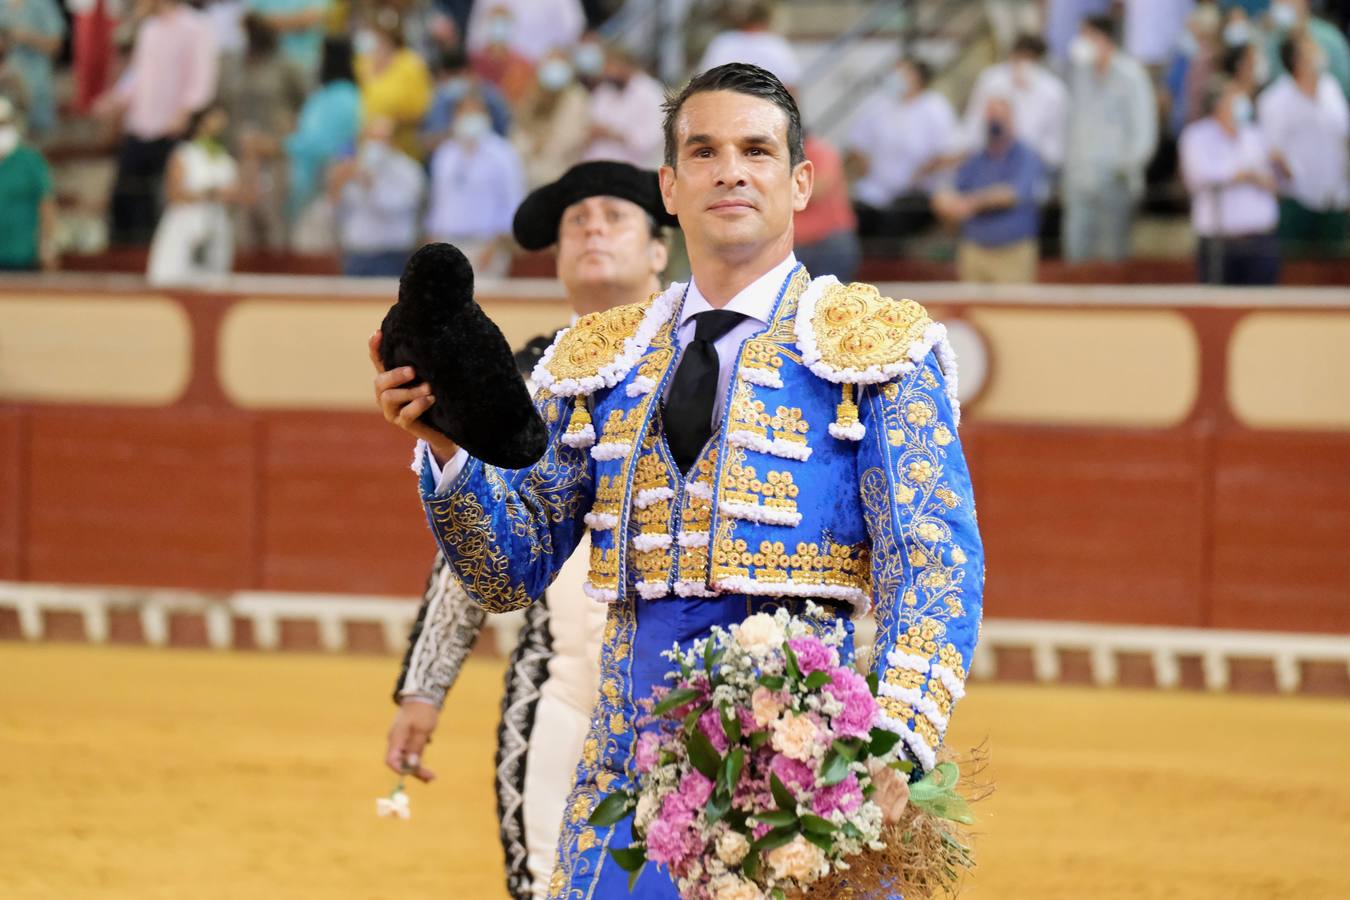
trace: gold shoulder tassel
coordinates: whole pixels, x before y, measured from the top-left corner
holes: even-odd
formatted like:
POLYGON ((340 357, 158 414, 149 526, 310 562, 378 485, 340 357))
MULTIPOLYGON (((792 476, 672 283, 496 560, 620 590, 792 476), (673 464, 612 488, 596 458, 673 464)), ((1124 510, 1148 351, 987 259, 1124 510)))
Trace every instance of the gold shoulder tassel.
POLYGON ((574 399, 573 409, 565 432, 562 439, 563 443, 569 446, 577 448, 589 448, 595 444, 595 433, 590 415, 586 405, 586 397, 578 394, 574 399))

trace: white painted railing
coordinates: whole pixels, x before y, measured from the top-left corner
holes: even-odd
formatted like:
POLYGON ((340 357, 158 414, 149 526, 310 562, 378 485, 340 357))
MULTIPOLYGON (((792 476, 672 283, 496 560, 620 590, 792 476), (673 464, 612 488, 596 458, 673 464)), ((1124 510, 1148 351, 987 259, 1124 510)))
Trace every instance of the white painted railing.
MULTIPOLYGON (((419 604, 412 598, 248 591, 217 594, 175 590, 86 587, 0 581, 0 608, 15 608, 23 638, 40 641, 45 635, 45 613, 74 612, 82 617, 86 639, 93 644, 108 641, 110 614, 130 611, 138 616, 144 642, 158 647, 169 643, 170 615, 183 613, 202 616, 209 646, 225 650, 234 644, 234 619, 249 620, 257 647, 270 651, 280 647, 282 621, 315 622, 322 649, 335 652, 346 649, 348 623, 375 623, 380 627, 386 649, 401 653, 419 604)), ((1181 657, 1199 657, 1206 688, 1220 692, 1229 686, 1230 660, 1251 658, 1270 660, 1279 691, 1298 692, 1305 662, 1329 662, 1350 667, 1350 636, 996 619, 986 619, 971 673, 976 679, 997 677, 995 654, 998 649, 1021 649, 1030 651, 1035 679, 1046 683, 1060 680, 1060 652, 1087 652, 1093 683, 1109 686, 1118 682, 1118 655, 1141 654, 1150 657, 1157 686, 1164 688, 1178 687, 1181 677, 1181 657)))

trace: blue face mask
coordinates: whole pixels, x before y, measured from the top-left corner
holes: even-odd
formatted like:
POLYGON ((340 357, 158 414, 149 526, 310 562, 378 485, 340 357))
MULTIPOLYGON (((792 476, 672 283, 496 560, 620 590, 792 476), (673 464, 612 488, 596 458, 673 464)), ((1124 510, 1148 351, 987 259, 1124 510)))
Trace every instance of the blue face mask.
POLYGON ((992 143, 1000 141, 1007 133, 1005 123, 999 120, 993 120, 986 123, 986 133, 988 141, 992 143))

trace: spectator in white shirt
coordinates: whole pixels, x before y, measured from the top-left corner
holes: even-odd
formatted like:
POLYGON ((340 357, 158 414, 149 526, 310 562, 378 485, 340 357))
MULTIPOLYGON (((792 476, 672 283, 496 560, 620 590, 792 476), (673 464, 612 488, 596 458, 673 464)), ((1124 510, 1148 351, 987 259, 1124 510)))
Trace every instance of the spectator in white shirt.
POLYGON ((418 244, 419 215, 426 190, 426 177, 422 166, 391 143, 395 128, 392 119, 381 117, 368 122, 355 157, 332 166, 328 174, 328 190, 336 212, 344 274, 349 276, 398 277, 418 244))
POLYGON ((1124 36, 1123 44, 1126 51, 1143 65, 1159 70, 1168 60, 1172 51, 1185 28, 1187 20, 1195 4, 1195 0, 1124 0, 1123 32, 1124 36))
POLYGON ((468 22, 466 39, 469 55, 476 55, 490 43, 504 40, 510 48, 531 63, 537 63, 550 49, 570 47, 582 34, 587 23, 580 0, 479 0, 473 4, 468 22), (506 16, 500 15, 501 10, 507 12, 506 16))
POLYGON ((1252 121, 1252 102, 1237 84, 1221 80, 1208 90, 1202 108, 1207 115, 1184 128, 1178 141, 1181 171, 1191 198, 1191 219, 1197 238, 1197 277, 1203 283, 1234 285, 1270 285, 1279 281, 1279 250, 1275 232, 1279 216, 1274 177, 1265 143, 1252 121))
POLYGON ((696 71, 703 72, 723 64, 734 62, 754 64, 774 74, 788 87, 799 86, 802 72, 801 66, 789 42, 782 36, 772 31, 775 3, 771 0, 750 0, 734 19, 734 29, 717 34, 708 45, 696 71))
POLYGON ((1047 173, 1054 174, 1063 164, 1068 111, 1068 92, 1063 82, 1041 63, 1046 49, 1043 39, 1031 33, 1017 37, 1008 61, 990 66, 980 74, 967 102, 963 126, 967 151, 977 152, 984 147, 987 133, 986 112, 990 100, 996 97, 1004 98, 1011 104, 1014 134, 1017 140, 1033 150, 1047 173))
POLYGON ((846 140, 846 168, 854 178, 853 193, 861 236, 900 236, 913 233, 934 222, 928 197, 936 189, 938 173, 955 162, 960 142, 960 126, 949 100, 929 87, 931 71, 924 62, 902 58, 879 90, 861 104, 846 140))
POLYGON ((654 169, 661 165, 663 154, 663 107, 665 95, 662 85, 640 68, 628 51, 615 45, 606 48, 603 78, 592 93, 590 105, 591 136, 582 155, 582 160, 614 160, 628 163, 639 168, 654 169))
POLYGON ((1333 253, 1343 248, 1348 233, 1347 210, 1350 205, 1350 177, 1347 173, 1347 140, 1350 135, 1350 111, 1337 81, 1320 66, 1321 52, 1314 39, 1306 34, 1287 39, 1280 50, 1287 73, 1277 78, 1258 98, 1258 123, 1272 154, 1279 180, 1280 204, 1280 233, 1286 256, 1310 253, 1333 253))
POLYGON ((1121 261, 1128 255, 1134 209, 1143 191, 1145 170, 1153 155, 1157 139, 1158 117, 1154 87, 1141 65, 1116 47, 1114 20, 1104 16, 1087 19, 1071 48, 1070 117, 1063 183, 1063 247, 1065 259, 1071 262, 1090 260, 1121 261))
POLYGON ((429 240, 450 242, 460 248, 471 262, 478 276, 499 278, 508 272, 512 256, 511 227, 513 214, 525 195, 523 170, 519 155, 508 140, 492 132, 490 118, 481 96, 472 91, 461 100, 452 127, 452 136, 434 152, 430 164, 431 186, 425 231, 429 240))

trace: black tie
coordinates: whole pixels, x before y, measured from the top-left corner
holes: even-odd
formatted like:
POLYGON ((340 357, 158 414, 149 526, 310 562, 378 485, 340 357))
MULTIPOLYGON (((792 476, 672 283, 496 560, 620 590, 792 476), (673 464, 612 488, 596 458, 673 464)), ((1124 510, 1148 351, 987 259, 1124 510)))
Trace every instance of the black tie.
POLYGON ((712 433, 712 420, 719 380, 719 359, 714 342, 727 333, 745 318, 741 313, 725 310, 710 310, 695 315, 695 338, 685 349, 673 379, 665 409, 665 427, 667 440, 681 472, 687 472, 692 466, 712 433))

